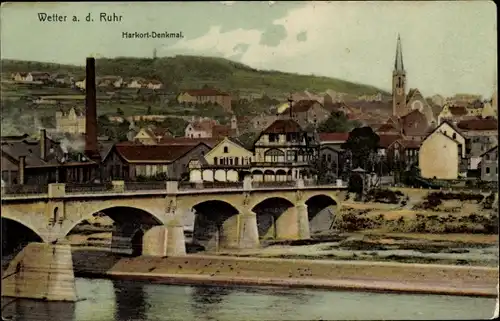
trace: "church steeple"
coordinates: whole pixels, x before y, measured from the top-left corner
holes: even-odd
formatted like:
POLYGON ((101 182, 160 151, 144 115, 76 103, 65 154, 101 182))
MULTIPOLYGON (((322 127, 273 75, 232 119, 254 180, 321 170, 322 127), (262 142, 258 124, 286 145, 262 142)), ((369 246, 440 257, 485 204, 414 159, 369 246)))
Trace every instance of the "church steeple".
POLYGON ((404 69, 403 61, 401 40, 399 34, 398 34, 396 51, 395 62, 393 73, 392 89, 393 107, 393 116, 401 117, 407 113, 406 98, 406 73, 404 69))
POLYGON ((394 71, 403 72, 404 72, 403 57, 402 53, 402 49, 400 36, 398 33, 397 46, 396 51, 395 62, 394 71))

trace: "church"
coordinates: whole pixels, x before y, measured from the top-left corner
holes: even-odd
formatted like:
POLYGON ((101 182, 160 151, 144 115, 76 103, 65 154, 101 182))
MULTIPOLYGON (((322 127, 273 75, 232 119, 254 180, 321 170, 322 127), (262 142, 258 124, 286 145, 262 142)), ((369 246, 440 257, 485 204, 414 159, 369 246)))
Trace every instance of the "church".
POLYGON ((401 39, 398 34, 397 42, 394 69, 392 73, 392 115, 386 123, 376 131, 380 134, 398 134, 406 136, 424 136, 431 127, 435 126, 436 122, 434 114, 431 107, 418 89, 410 89, 407 93, 406 88, 407 79, 403 61, 403 55, 401 39))

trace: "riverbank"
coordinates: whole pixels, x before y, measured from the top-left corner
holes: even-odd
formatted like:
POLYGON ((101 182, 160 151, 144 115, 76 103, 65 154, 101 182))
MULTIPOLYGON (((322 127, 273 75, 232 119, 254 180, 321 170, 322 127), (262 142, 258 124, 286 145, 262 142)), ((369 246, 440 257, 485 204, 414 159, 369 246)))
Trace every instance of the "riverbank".
POLYGON ((497 297, 498 268, 425 264, 413 264, 378 262, 319 260, 303 260, 199 255, 195 254, 182 257, 169 257, 159 258, 149 257, 121 258, 102 251, 76 251, 73 255, 76 276, 95 277, 118 279, 147 280, 153 282, 190 285, 202 284, 221 285, 240 285, 294 287, 366 291, 429 294, 441 294, 467 296, 497 297))

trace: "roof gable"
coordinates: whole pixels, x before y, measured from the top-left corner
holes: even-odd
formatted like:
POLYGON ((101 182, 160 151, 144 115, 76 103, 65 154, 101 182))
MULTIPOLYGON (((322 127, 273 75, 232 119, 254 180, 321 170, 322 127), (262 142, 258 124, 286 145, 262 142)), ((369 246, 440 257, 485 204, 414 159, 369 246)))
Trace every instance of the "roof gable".
POLYGON ((433 129, 423 140, 427 139, 429 136, 436 132, 445 125, 446 125, 456 132, 459 135, 464 139, 466 139, 466 138, 458 128, 448 121, 446 120, 444 120, 444 121, 433 129))
POLYGON ((241 150, 249 154, 249 156, 253 156, 253 153, 242 146, 233 141, 227 137, 225 137, 225 138, 212 148, 206 155, 206 156, 210 156, 214 154, 218 154, 223 152, 223 147, 227 146, 228 145, 241 150))
POLYGON ((277 134, 294 133, 302 132, 303 131, 300 125, 295 121, 291 119, 280 119, 276 120, 261 133, 268 134, 273 133, 277 134))

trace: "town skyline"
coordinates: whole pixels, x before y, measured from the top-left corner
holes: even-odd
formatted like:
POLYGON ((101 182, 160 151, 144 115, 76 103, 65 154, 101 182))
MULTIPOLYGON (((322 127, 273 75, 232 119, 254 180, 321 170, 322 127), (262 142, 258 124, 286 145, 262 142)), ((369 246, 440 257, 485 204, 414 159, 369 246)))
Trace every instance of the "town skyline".
POLYGON ((152 57, 155 48, 159 57, 185 55, 223 57, 260 70, 270 70, 330 77, 370 85, 390 92, 397 35, 401 35, 403 56, 408 79, 407 90, 418 87, 425 96, 437 95, 450 96, 459 93, 481 94, 484 98, 490 98, 496 87, 496 17, 489 1, 468 2, 342 3, 305 2, 245 3, 160 3, 139 6, 135 4, 68 4, 4 5, 2 12, 2 58, 82 65, 86 56, 103 57, 152 57), (123 16, 123 21, 118 23, 54 23, 40 22, 36 14, 43 11, 85 17, 88 11, 98 17, 100 12, 108 12, 123 16), (183 39, 121 39, 121 32, 150 31, 183 32, 183 39), (185 16, 196 17, 197 24, 187 24, 185 16), (25 24, 14 32, 10 31, 21 22, 25 24), (258 24, 254 19, 257 14, 263 22, 258 24), (19 42, 19 38, 33 40, 19 42), (61 46, 60 41, 66 41, 67 45, 61 46), (209 15, 201 14, 208 11, 209 15))

